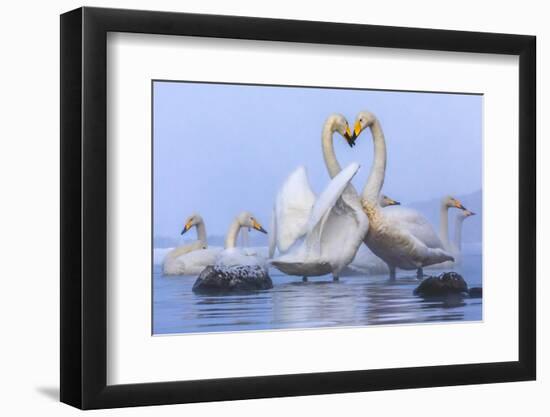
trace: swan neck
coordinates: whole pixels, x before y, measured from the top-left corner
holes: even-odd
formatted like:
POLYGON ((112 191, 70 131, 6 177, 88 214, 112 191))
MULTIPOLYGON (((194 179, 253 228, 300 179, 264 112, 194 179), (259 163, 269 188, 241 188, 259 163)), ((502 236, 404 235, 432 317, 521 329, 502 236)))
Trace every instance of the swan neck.
POLYGON ((249 245, 249 229, 245 227, 240 228, 241 243, 243 247, 248 247, 249 245))
POLYGON ((387 154, 385 140, 383 132, 378 120, 376 120, 369 126, 373 137, 374 153, 373 163, 362 196, 365 201, 372 205, 379 204, 379 195, 384 183, 384 179, 385 175, 387 154))
POLYGON ((336 158, 333 141, 333 136, 334 132, 331 126, 330 121, 327 121, 323 127, 322 136, 322 148, 324 160, 328 171, 331 178, 333 178, 340 173, 341 167, 336 158))
POLYGON ((461 216, 457 216, 456 220, 455 221, 455 229, 454 242, 457 252, 461 252, 461 244, 462 238, 461 240, 462 228, 463 222, 465 218, 461 216))
POLYGON ((203 220, 202 220, 196 225, 197 239, 205 246, 207 246, 207 236, 206 231, 205 224, 203 220))
POLYGON ((448 220, 448 209, 447 205, 443 202, 442 201, 440 208, 440 237, 445 248, 449 248, 449 241, 448 220))
POLYGON ((240 223, 238 219, 235 219, 230 226, 226 237, 225 244, 225 249, 235 248, 236 247, 237 239, 238 234, 241 227, 240 223))

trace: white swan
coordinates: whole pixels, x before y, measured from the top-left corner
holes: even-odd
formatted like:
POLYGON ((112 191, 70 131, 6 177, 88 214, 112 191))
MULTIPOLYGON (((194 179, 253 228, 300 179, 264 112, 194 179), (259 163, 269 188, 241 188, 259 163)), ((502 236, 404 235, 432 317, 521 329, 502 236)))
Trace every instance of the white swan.
MULTIPOLYGON (((338 280, 341 270, 352 261, 361 242, 368 229, 368 219, 362 210, 358 200, 351 195, 345 195, 351 180, 360 168, 358 164, 352 163, 331 180, 326 188, 315 202, 309 213, 306 224, 297 222, 293 223, 292 227, 280 229, 285 234, 279 241, 279 251, 284 250, 289 245, 285 253, 271 261, 272 265, 286 274, 302 276, 306 281, 308 276, 318 276, 332 273, 334 280, 338 280), (292 242, 293 237, 303 235, 299 240, 292 242)), ((310 202, 315 196, 310 188, 303 168, 298 168, 289 178, 283 187, 277 198, 275 210, 276 214, 292 211, 292 206, 287 200, 289 190, 295 191, 303 188, 306 192, 302 196, 304 201, 310 202)), ((304 220, 303 210, 300 215, 290 216, 294 219, 304 220)), ((288 221, 284 216, 276 215, 275 220, 281 219, 288 221)), ((278 231, 281 223, 276 221, 275 226, 278 231)))
MULTIPOLYGON (((342 275, 374 275, 388 273, 388 267, 386 263, 372 252, 366 245, 361 245, 358 250, 352 262, 346 267, 342 273, 342 275)), ((399 206, 400 202, 396 201, 385 195, 381 195, 379 201, 382 208, 395 206, 399 206)))
MULTIPOLYGON (((440 230, 438 236, 431 224, 426 217, 416 210, 400 206, 388 209, 385 213, 388 220, 398 225, 400 228, 409 232, 428 247, 434 249, 442 249, 452 254, 451 248, 449 244, 448 233, 448 209, 452 207, 465 210, 464 206, 456 199, 450 196, 446 196, 441 200, 440 213, 440 230)), ((417 272, 417 278, 423 278, 423 269, 418 267, 417 272)), ((440 266, 447 268, 452 265, 452 261, 448 261, 440 266)))
POLYGON ((465 208, 459 200, 451 196, 446 196, 441 199, 440 206, 440 217, 439 236, 444 249, 452 255, 456 259, 453 261, 449 261, 429 266, 428 269, 433 270, 438 270, 452 268, 458 264, 457 253, 454 249, 454 246, 449 237, 449 208, 456 208, 461 210, 459 214, 469 211, 465 208))
POLYGON ((458 212, 455 218, 455 227, 453 243, 451 245, 451 250, 453 255, 455 259, 455 264, 460 264, 462 260, 462 228, 464 220, 476 214, 469 210, 463 210, 458 212))
MULTIPOLYGON (((302 275, 306 281, 308 276, 321 275, 332 272, 334 279, 338 279, 340 271, 353 257, 348 260, 350 253, 357 249, 356 244, 350 240, 350 247, 336 250, 329 263, 327 257, 329 249, 327 232, 320 238, 323 242, 323 256, 316 249, 308 253, 306 247, 296 243, 299 239, 306 240, 316 197, 310 187, 305 168, 299 167, 287 179, 277 195, 272 218, 272 230, 269 253, 272 259, 276 248, 283 257, 279 257, 271 263, 276 267, 289 275, 302 275), (303 259, 297 259, 298 251, 306 251, 300 254, 303 259), (292 248, 293 256, 284 256, 292 248), (312 259, 316 256, 320 256, 317 263, 312 259)), ((333 198, 335 204, 341 196, 342 200, 339 205, 345 207, 342 213, 342 219, 347 216, 348 227, 360 226, 361 228, 368 227, 365 216, 360 211, 360 200, 350 181, 353 176, 352 167, 347 175, 349 180, 342 177, 335 183, 331 183, 317 202, 317 208, 321 207, 323 202, 332 200, 330 192, 343 194, 333 198)), ((326 120, 323 126, 321 140, 324 161, 331 178, 335 178, 342 170, 335 156, 333 142, 333 133, 337 132, 346 139, 349 145, 353 146, 350 129, 347 120, 341 114, 332 114, 326 120)), ((336 207, 323 207, 332 225, 337 223, 336 207)))
POLYGON ((359 112, 354 127, 353 142, 367 126, 372 132, 374 147, 374 159, 368 179, 362 194, 362 204, 369 220, 369 230, 363 239, 371 251, 387 263, 390 273, 390 279, 395 279, 395 269, 399 268, 407 270, 412 270, 454 259, 448 252, 440 248, 431 248, 414 234, 391 219, 382 208, 379 202, 380 192, 384 182, 386 166, 386 143, 380 123, 371 112, 359 112))
POLYGON ((253 254, 236 246, 238 234, 241 228, 252 228, 263 233, 268 233, 250 212, 242 211, 234 220, 230 226, 226 238, 224 248, 218 255, 214 265, 206 267, 200 274, 193 287, 193 291, 198 293, 217 292, 229 292, 267 289, 272 288, 272 282, 269 276, 265 258, 257 254, 253 254))
MULTIPOLYGON (((282 255, 300 238, 305 236, 309 217, 317 196, 311 189, 304 167, 298 167, 286 180, 277 195, 272 217, 272 231, 269 244, 269 255, 272 259, 277 248, 282 255)), ((321 141, 324 160, 331 179, 341 172, 341 168, 335 156, 333 142, 333 135, 336 131, 345 138, 352 147, 350 128, 347 121, 341 114, 332 114, 326 120, 322 129, 321 141)), ((353 191, 351 183, 349 187, 353 191)))
POLYGON ((198 274, 206 267, 215 263, 216 259, 222 248, 209 248, 207 242, 207 237, 205 225, 203 219, 200 215, 195 213, 186 219, 184 228, 181 233, 182 235, 189 231, 191 228, 195 227, 197 232, 197 241, 189 244, 178 247, 170 251, 165 257, 163 263, 163 271, 165 275, 194 275, 198 274))
POLYGON ((463 212, 467 210, 460 201, 455 198, 451 196, 446 196, 442 198, 440 206, 440 237, 445 249, 451 252, 452 248, 452 245, 449 238, 448 214, 449 208, 456 208, 462 210, 463 212))

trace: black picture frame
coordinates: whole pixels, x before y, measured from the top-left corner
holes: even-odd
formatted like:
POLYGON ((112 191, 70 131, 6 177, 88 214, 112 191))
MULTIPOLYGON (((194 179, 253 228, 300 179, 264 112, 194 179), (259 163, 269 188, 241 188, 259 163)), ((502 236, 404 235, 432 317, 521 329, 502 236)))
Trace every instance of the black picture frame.
POLYGON ((61 354, 61 401, 82 409, 89 409, 321 394, 532 380, 536 378, 536 53, 536 38, 532 36, 288 20, 83 7, 61 15, 61 354), (519 271, 519 361, 505 362, 299 374, 120 385, 107 386, 107 283, 106 263, 107 229, 107 180, 106 41, 108 32, 121 32, 346 45, 515 55, 519 57, 519 271))

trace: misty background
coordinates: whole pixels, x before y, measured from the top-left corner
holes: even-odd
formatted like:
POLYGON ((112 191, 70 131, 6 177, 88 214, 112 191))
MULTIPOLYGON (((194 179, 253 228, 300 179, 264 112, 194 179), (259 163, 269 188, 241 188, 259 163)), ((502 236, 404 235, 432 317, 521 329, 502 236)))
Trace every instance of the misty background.
MULTIPOLYGON (((330 180, 324 164, 321 149, 321 132, 324 121, 332 113, 341 113, 346 117, 352 130, 356 114, 362 110, 372 111, 381 123, 387 143, 388 161, 383 192, 406 206, 421 210, 438 231, 439 219, 439 199, 448 194, 458 197, 466 207, 478 214, 464 222, 463 242, 481 242, 482 126, 482 96, 478 95, 235 85, 154 81, 153 157, 154 247, 171 247, 196 238, 194 232, 180 236, 186 217, 196 211, 203 216, 211 245, 222 245, 227 228, 237 214, 243 210, 251 211, 269 232, 271 211, 277 191, 289 174, 301 164, 306 167, 312 188, 318 195, 330 180)), ((359 191, 365 184, 373 157, 372 135, 364 130, 352 149, 337 132, 334 136, 335 152, 342 167, 353 161, 360 163, 362 168, 352 182, 359 191)), ((267 244, 265 235, 251 231, 250 237, 251 246, 267 244)), ((455 210, 450 209, 450 230, 453 234, 455 210)))

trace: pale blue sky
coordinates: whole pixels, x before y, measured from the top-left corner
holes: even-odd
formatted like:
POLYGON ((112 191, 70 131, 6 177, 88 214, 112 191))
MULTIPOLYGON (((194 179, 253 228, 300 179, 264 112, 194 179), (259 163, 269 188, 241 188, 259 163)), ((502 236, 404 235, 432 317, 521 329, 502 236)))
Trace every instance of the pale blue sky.
MULTIPOLYGON (((193 212, 199 212, 205 219, 209 235, 223 235, 234 216, 243 209, 253 212, 267 229, 275 194, 285 178, 300 164, 306 167, 313 190, 318 194, 329 180, 321 153, 320 139, 322 126, 328 115, 338 112, 344 115, 352 126, 358 111, 369 110, 376 114, 384 130, 388 149, 388 162, 384 192, 403 203, 439 198, 446 194, 461 195, 481 189, 482 160, 482 96, 470 95, 256 86, 167 82, 154 82, 154 236, 179 236, 185 218, 193 212)), ((353 181, 357 188, 362 189, 369 171, 373 150, 370 132, 363 132, 352 149, 338 133, 334 137, 336 155, 343 166, 355 160, 363 167, 353 181)))

